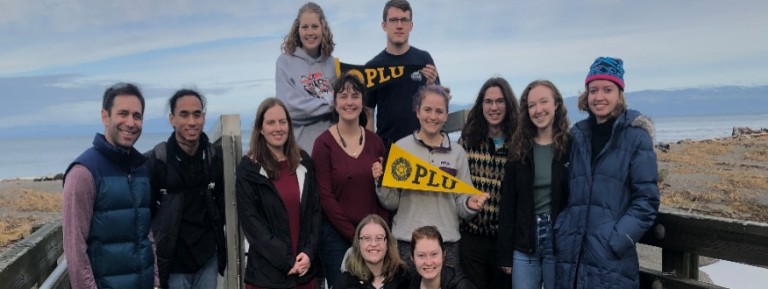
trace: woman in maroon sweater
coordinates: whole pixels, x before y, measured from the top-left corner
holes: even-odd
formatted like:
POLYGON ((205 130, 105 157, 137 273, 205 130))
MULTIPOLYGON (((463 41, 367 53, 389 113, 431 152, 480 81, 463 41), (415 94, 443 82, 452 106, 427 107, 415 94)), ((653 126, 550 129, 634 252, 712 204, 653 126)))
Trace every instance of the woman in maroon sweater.
POLYGON ((312 158, 317 164, 317 176, 320 189, 320 202, 324 213, 323 224, 321 230, 320 251, 322 266, 329 284, 334 284, 341 274, 340 269, 344 254, 351 245, 357 224, 369 214, 377 214, 388 221, 388 212, 379 204, 375 191, 375 185, 372 169, 373 164, 383 158, 385 150, 382 140, 373 132, 365 129, 367 118, 364 111, 364 94, 365 88, 361 80, 355 75, 347 74, 337 80, 334 86, 334 95, 332 119, 335 124, 317 138, 313 147, 312 158))

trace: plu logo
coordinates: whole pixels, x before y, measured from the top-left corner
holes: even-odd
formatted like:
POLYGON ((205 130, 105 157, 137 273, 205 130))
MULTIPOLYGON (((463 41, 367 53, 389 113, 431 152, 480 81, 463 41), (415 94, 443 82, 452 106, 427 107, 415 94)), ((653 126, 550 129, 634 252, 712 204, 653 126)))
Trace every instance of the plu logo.
POLYGON ((391 173, 394 179, 398 181, 406 181, 410 176, 412 171, 410 162, 409 162, 405 158, 401 157, 396 159, 393 163, 391 167, 391 173))

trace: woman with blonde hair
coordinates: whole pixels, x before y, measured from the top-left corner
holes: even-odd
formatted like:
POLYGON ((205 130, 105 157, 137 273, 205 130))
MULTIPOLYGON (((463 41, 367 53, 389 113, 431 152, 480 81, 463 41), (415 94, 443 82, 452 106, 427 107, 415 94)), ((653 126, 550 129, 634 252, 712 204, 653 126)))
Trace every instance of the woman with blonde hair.
POLYGON ((290 288, 311 289, 315 288, 314 274, 317 268, 311 266, 317 252, 321 212, 319 202, 319 191, 316 180, 314 163, 306 153, 298 147, 292 132, 291 119, 284 104, 275 98, 268 98, 262 102, 258 109, 252 132, 249 151, 241 160, 236 171, 236 193, 238 215, 241 227, 249 244, 248 257, 244 279, 247 289, 270 288, 290 288))
POLYGON ((288 112, 294 119, 294 131, 299 147, 311 153, 315 138, 331 126, 331 118, 333 90, 332 86, 336 76, 336 71, 332 54, 335 45, 331 31, 322 8, 314 2, 307 2, 299 10, 281 47, 281 54, 276 61, 276 74, 275 78, 277 98, 285 104, 288 112))
POLYGON ((410 280, 404 263, 400 258, 397 247, 397 240, 393 238, 386 222, 379 215, 371 214, 362 220, 357 227, 350 252, 344 265, 345 271, 337 281, 333 288, 338 289, 361 288, 393 289, 406 288, 410 280))

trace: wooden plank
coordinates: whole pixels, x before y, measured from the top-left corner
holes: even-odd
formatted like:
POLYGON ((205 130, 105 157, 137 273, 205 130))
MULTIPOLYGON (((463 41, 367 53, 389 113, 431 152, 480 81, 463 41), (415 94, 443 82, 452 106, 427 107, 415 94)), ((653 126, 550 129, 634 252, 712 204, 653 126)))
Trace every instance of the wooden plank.
POLYGON ((225 204, 226 232, 228 256, 227 267, 225 274, 225 284, 219 283, 219 288, 229 288, 238 289, 243 288, 243 281, 242 277, 244 257, 243 246, 243 238, 239 226, 239 221, 237 217, 237 206, 235 194, 235 172, 239 161, 242 156, 242 140, 239 115, 222 115, 220 119, 221 127, 221 142, 223 154, 224 172, 224 184, 225 204))
POLYGON ((59 220, 45 225, 23 240, 15 244, 12 248, 5 252, 0 257, 0 280, 2 280, 2 286, 8 288, 31 288, 39 285, 47 278, 51 271, 55 268, 58 257, 63 253, 63 246, 62 242, 63 238, 61 224, 59 220))
POLYGON ((676 276, 666 275, 658 271, 644 268, 640 268, 640 288, 665 289, 724 289, 727 287, 723 287, 696 280, 677 277, 676 276))
POLYGON ((463 128, 465 122, 470 110, 466 109, 467 110, 461 110, 454 112, 450 113, 446 122, 444 126, 444 130, 448 133, 456 132, 460 132, 463 128))
POLYGON ((662 251, 662 271, 666 274, 671 274, 681 278, 698 279, 698 256, 694 254, 676 251, 671 249, 663 248, 662 251))
POLYGON ((641 240, 642 243, 676 251, 711 257, 759 266, 768 266, 768 224, 684 213, 666 209, 662 209, 657 217, 656 224, 641 240))

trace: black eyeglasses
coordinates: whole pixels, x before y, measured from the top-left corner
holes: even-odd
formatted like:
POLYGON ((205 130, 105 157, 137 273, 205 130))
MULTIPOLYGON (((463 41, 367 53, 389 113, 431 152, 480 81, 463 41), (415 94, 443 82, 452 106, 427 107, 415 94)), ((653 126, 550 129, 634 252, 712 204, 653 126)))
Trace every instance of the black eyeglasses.
POLYGON ((406 17, 399 18, 393 17, 387 19, 387 22, 394 25, 395 24, 401 23, 403 24, 407 24, 411 23, 411 19, 406 17))

